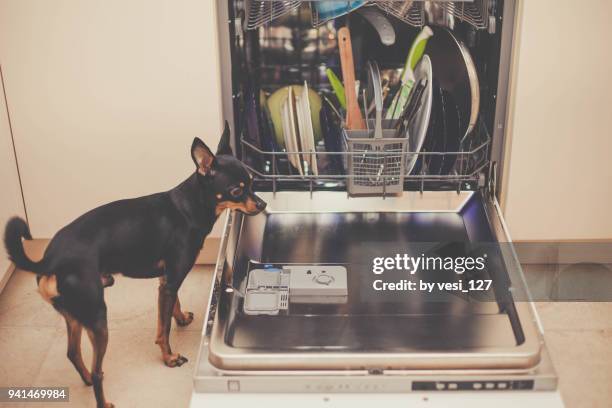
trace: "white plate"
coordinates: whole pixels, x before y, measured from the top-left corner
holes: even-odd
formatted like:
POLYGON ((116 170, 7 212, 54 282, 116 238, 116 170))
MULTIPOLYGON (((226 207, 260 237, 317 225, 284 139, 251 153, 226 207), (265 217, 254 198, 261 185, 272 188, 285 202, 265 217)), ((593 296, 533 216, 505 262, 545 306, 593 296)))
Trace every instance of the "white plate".
POLYGON ((308 169, 311 174, 318 175, 318 170, 316 156, 315 152, 316 150, 314 133, 312 120, 308 86, 305 80, 301 94, 295 96, 296 104, 296 111, 298 119, 298 123, 299 135, 301 143, 302 151, 307 152, 313 152, 313 154, 306 154, 302 156, 305 164, 304 169, 308 169))
POLYGON ((298 152, 300 149, 298 141, 298 130, 296 124, 295 100, 293 88, 289 87, 287 99, 282 103, 281 110, 281 114, 285 144, 287 152, 295 152, 293 153, 288 153, 289 160, 293 167, 297 168, 301 176, 305 174, 302 169, 300 156, 298 152))
MULTIPOLYGON (((409 135, 408 150, 411 152, 419 153, 423 145, 427 132, 430 120, 432 104, 432 85, 433 77, 431 59, 425 54, 415 68, 414 73, 416 83, 420 82, 423 78, 427 80, 427 85, 421 98, 421 102, 414 119, 409 125, 408 130, 409 135)), ((410 174, 414 167, 418 158, 418 154, 410 154, 406 161, 406 174, 410 174)))

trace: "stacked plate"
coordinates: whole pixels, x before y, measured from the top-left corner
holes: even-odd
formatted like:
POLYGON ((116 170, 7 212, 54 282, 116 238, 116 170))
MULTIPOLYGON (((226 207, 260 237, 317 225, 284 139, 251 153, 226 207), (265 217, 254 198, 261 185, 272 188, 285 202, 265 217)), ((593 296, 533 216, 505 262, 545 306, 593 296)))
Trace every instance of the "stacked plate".
POLYGON ((303 86, 290 86, 279 89, 267 99, 267 103, 271 116, 277 145, 286 152, 291 166, 297 170, 300 175, 318 175, 318 167, 316 157, 316 142, 321 139, 321 127, 320 120, 321 100, 318 94, 309 88, 305 81, 303 86))
POLYGON ((415 174, 420 173, 431 175, 449 175, 456 171, 459 152, 467 150, 469 137, 475 126, 479 111, 479 85, 475 65, 466 46, 453 35, 448 29, 440 27, 425 27, 430 33, 430 38, 426 41, 422 57, 414 69, 414 85, 409 91, 408 97, 394 111, 402 111, 400 118, 410 117, 407 127, 410 139, 409 150, 412 154, 406 159, 406 172, 415 174), (414 99, 419 84, 424 84, 425 88, 420 93, 412 107, 408 101, 414 99), (419 155, 422 150, 431 153, 443 153, 441 154, 419 155), (411 110, 416 113, 412 115, 404 113, 411 110), (422 155, 422 160, 417 159, 422 155))

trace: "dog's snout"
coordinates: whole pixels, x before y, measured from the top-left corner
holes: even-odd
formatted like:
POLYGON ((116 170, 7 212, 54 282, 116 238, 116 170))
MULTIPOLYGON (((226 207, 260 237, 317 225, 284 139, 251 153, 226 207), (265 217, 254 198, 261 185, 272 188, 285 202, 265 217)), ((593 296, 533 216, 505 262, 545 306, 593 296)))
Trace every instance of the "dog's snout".
POLYGON ((251 193, 248 198, 246 202, 245 208, 245 212, 250 215, 255 215, 262 212, 267 206, 267 203, 260 198, 255 195, 256 194, 251 193))
POLYGON ((259 211, 263 211, 267 206, 267 203, 264 201, 258 198, 256 203, 256 207, 259 211))

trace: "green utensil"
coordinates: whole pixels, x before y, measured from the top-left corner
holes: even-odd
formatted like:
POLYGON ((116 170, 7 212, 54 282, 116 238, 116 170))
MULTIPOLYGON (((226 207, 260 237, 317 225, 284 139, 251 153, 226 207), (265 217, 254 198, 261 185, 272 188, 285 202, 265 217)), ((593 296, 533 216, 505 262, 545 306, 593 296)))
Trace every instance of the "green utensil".
POLYGON ((344 88, 343 84, 333 71, 331 68, 327 68, 326 73, 332 87, 334 93, 340 104, 342 108, 346 109, 346 100, 344 88))
POLYGON ((405 64, 401 78, 401 86, 400 88, 394 97, 386 115, 386 119, 397 119, 401 114, 408 100, 415 81, 414 76, 414 69, 424 54, 428 39, 433 36, 433 32, 431 28, 426 25, 419 34, 418 34, 411 47, 405 64))

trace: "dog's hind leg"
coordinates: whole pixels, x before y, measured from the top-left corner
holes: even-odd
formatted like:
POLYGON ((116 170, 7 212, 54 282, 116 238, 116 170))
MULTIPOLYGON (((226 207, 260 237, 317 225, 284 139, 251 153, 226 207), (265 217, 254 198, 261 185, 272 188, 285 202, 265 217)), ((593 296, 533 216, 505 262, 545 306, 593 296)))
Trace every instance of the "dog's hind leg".
POLYGON ((52 298, 53 305, 66 319, 68 331, 68 356, 82 376, 84 381, 88 380, 80 352, 80 340, 83 327, 85 328, 92 344, 93 352, 93 363, 89 372, 98 408, 113 408, 112 404, 106 402, 102 384, 103 379, 102 364, 108 343, 107 308, 104 299, 104 290, 99 274, 92 266, 82 261, 82 263, 66 263, 62 265, 58 280, 59 296, 52 298))
POLYGON ((91 328, 87 328, 87 332, 92 344, 93 350, 93 361, 91 373, 96 401, 98 408, 114 408, 113 404, 106 401, 103 390, 103 376, 102 365, 108 342, 108 331, 106 316, 99 318, 92 326, 91 328))
POLYGON ((64 316, 66 323, 68 340, 67 355, 68 358, 72 363, 86 385, 92 385, 92 378, 90 373, 83 362, 81 351, 81 343, 82 325, 75 319, 67 313, 63 312, 62 315, 64 316))
POLYGON ((176 322, 180 326, 186 326, 190 324, 193 320, 194 316, 192 312, 182 312, 180 302, 177 295, 176 301, 174 305, 173 312, 173 316, 176 322))

